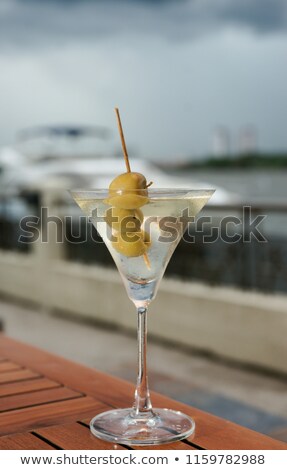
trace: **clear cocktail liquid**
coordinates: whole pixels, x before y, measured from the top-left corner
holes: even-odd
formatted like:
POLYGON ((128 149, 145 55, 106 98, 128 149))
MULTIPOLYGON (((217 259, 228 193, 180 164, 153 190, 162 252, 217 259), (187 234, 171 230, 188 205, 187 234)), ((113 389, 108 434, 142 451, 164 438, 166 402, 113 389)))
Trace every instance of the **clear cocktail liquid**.
POLYGON ((104 219, 107 211, 111 206, 107 203, 105 198, 97 198, 92 196, 89 191, 77 195, 77 191, 73 194, 76 201, 82 210, 91 220, 110 252, 122 277, 130 299, 138 306, 145 299, 147 304, 154 298, 158 286, 170 259, 186 228, 189 221, 196 216, 209 199, 210 193, 203 191, 194 191, 188 192, 184 191, 176 197, 163 190, 157 196, 149 199, 148 203, 139 208, 143 215, 143 221, 141 227, 149 236, 149 245, 146 252, 148 259, 143 256, 128 257, 122 254, 114 248, 112 241, 117 237, 117 233, 111 229, 104 219))

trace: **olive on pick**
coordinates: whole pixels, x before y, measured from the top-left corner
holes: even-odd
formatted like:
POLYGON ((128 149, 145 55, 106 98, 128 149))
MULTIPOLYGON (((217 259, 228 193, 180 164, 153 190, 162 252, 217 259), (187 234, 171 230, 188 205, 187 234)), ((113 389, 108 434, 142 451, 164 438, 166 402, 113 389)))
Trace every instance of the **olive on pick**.
POLYGON ((148 201, 148 194, 146 178, 142 174, 134 172, 126 172, 116 177, 111 183, 109 187, 109 196, 106 202, 112 206, 123 209, 136 209, 145 205, 148 201))
POLYGON ((140 173, 134 172, 127 172, 116 176, 110 184, 109 189, 110 194, 117 192, 128 193, 129 190, 133 194, 136 190, 136 193, 142 196, 147 196, 148 193, 146 188, 147 186, 147 182, 145 176, 140 173))
POLYGON ((116 251, 127 257, 138 257, 143 256, 148 269, 150 269, 150 264, 147 252, 151 244, 150 236, 141 229, 144 217, 142 211, 138 209, 149 202, 148 193, 148 186, 145 176, 140 173, 131 171, 129 160, 124 137, 118 108, 115 108, 122 145, 127 172, 119 175, 113 179, 109 187, 109 194, 107 198, 104 202, 110 206, 105 213, 105 221, 112 229, 113 238, 112 245, 116 251))
POLYGON ((145 205, 148 201, 148 197, 142 196, 137 194, 133 194, 129 193, 130 194, 124 194, 112 196, 113 197, 109 196, 109 197, 105 202, 110 205, 117 208, 130 210, 135 209, 137 209, 145 205))
POLYGON ((142 256, 146 252, 147 248, 146 244, 143 237, 143 233, 139 232, 131 233, 130 235, 118 232, 115 236, 116 240, 111 243, 114 249, 123 255, 127 257, 135 257, 142 256))
POLYGON ((137 209, 124 209, 116 207, 110 207, 106 212, 105 217, 105 221, 114 231, 118 231, 122 233, 133 232, 139 232, 141 225, 143 221, 143 214, 141 210, 137 209))

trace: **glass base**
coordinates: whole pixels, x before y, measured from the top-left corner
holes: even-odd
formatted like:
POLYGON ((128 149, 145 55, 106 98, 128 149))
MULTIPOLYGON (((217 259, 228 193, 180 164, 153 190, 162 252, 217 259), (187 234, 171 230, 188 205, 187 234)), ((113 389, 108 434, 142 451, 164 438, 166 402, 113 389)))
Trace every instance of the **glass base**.
POLYGON ((195 426, 193 419, 180 412, 167 409, 160 409, 156 408, 151 412, 146 412, 136 416, 133 408, 127 408, 108 411, 95 416, 90 423, 91 432, 97 437, 104 440, 116 443, 139 445, 155 445, 172 442, 186 438, 194 432, 195 426))

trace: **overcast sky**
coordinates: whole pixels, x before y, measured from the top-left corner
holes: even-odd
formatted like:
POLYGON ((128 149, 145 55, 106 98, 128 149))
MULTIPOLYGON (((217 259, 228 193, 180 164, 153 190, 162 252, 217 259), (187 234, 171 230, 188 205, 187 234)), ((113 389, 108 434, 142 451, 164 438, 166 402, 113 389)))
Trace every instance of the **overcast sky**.
POLYGON ((217 125, 223 125, 230 129, 233 148, 236 149, 240 128, 251 124, 257 127, 260 150, 287 150, 287 0, 50 0, 0 0, 0 146, 13 142, 16 132, 21 128, 42 124, 99 124, 115 130, 113 140, 117 139, 113 106, 120 106, 127 144, 141 156, 169 159, 203 155, 211 151, 212 134, 217 125))

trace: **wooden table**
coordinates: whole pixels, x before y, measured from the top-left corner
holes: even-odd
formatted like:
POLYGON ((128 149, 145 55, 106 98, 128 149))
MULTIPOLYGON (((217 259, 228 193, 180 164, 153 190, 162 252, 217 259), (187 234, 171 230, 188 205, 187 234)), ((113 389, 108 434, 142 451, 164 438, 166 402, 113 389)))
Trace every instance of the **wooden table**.
MULTIPOLYGON (((128 449, 129 447, 105 442, 92 436, 89 430, 89 421, 95 414, 111 408, 130 406, 133 401, 134 385, 124 381, 64 359, 1 335, 0 337, 0 449, 75 449, 79 450, 86 449, 128 449)), ((182 441, 163 446, 143 447, 155 449, 181 449, 189 451, 197 449, 287 449, 287 444, 250 430, 155 393, 151 396, 155 405, 179 410, 192 416, 196 422, 196 434, 182 441)))

